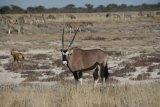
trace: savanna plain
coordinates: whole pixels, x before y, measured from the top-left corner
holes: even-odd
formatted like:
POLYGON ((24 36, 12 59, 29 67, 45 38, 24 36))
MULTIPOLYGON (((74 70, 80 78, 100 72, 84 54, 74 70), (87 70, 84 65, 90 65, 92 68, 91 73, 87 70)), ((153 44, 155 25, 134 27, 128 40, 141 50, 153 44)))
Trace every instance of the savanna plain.
POLYGON ((13 14, 1 15, 0 36, 0 107, 159 107, 160 103, 160 46, 160 11, 146 11, 144 12, 122 12, 100 13, 72 13, 42 14, 13 14), (83 85, 76 84, 74 79, 68 68, 62 65, 62 58, 60 50, 62 46, 61 40, 62 36, 62 29, 65 28, 65 41, 64 39, 65 48, 67 48, 74 35, 75 31, 79 26, 80 30, 77 34, 72 47, 79 47, 83 49, 101 49, 107 52, 108 57, 109 77, 105 85, 102 85, 100 79, 97 86, 93 88, 93 78, 92 76, 93 70, 83 73, 83 85), (22 67, 20 63, 13 62, 13 59, 10 53, 11 49, 16 49, 24 55, 25 59, 22 67), (13 21, 17 22, 16 19, 21 21, 18 23, 12 23, 13 21), (21 33, 18 31, 20 27, 21 33))

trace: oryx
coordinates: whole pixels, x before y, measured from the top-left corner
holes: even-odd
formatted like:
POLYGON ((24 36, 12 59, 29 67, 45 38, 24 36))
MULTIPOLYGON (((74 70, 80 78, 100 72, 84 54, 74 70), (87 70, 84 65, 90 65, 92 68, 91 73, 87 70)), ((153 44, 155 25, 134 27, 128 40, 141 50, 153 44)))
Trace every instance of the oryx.
POLYGON ((106 81, 109 75, 108 71, 107 60, 107 56, 106 52, 105 52, 100 49, 98 49, 84 50, 77 47, 72 47, 71 49, 71 46, 73 42, 78 31, 78 28, 76 31, 70 44, 67 49, 64 49, 64 30, 63 28, 62 39, 62 50, 61 48, 62 58, 63 64, 66 65, 73 74, 76 81, 80 80, 82 86, 82 72, 86 72, 84 71, 95 69, 94 73, 93 71, 94 83, 94 85, 95 87, 98 82, 98 77, 101 76, 102 82, 103 84, 105 80, 106 81))

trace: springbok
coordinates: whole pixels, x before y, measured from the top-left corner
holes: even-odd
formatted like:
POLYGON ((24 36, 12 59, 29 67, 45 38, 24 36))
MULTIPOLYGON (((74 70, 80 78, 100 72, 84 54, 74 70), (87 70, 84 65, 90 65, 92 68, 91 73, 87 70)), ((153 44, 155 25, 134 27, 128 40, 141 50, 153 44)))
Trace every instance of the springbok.
POLYGON ((132 15, 130 14, 124 14, 124 20, 126 20, 127 22, 127 20, 131 21, 132 19, 132 15))
POLYGON ((22 69, 23 72, 23 67, 24 55, 18 51, 14 49, 12 49, 11 52, 11 54, 14 60, 12 64, 12 69, 13 67, 13 63, 16 62, 17 62, 17 65, 20 61, 22 69))
POLYGON ((76 19, 76 16, 75 16, 71 14, 67 16, 71 19, 76 19))
POLYGON ((120 21, 121 17, 119 14, 113 14, 114 20, 119 21, 120 21))
POLYGON ((68 30, 67 31, 71 32, 69 33, 75 32, 78 28, 80 33, 82 30, 83 29, 84 29, 90 26, 93 26, 93 23, 88 21, 87 22, 81 21, 83 22, 67 22, 66 21, 65 26, 68 30))
POLYGON ((71 45, 72 45, 76 35, 78 31, 78 28, 76 31, 70 44, 67 49, 64 49, 64 30, 63 28, 62 39, 62 50, 61 48, 62 60, 63 64, 66 65, 73 74, 74 77, 77 83, 79 80, 82 86, 82 73, 88 70, 92 70, 95 69, 94 73, 93 71, 94 83, 94 85, 95 87, 98 82, 99 75, 100 77, 101 75, 102 83, 104 83, 106 81, 109 75, 108 71, 107 60, 107 56, 106 52, 103 51, 99 49, 84 50, 77 47, 72 47, 71 49, 71 45))

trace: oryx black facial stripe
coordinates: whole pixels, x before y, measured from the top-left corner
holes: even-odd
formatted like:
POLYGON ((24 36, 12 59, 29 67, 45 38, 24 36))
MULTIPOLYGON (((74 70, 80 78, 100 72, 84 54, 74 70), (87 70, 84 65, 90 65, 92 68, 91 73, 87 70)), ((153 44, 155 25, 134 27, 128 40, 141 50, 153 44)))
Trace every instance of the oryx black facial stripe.
POLYGON ((64 61, 68 61, 69 58, 69 54, 68 50, 63 50, 62 53, 62 60, 64 61))

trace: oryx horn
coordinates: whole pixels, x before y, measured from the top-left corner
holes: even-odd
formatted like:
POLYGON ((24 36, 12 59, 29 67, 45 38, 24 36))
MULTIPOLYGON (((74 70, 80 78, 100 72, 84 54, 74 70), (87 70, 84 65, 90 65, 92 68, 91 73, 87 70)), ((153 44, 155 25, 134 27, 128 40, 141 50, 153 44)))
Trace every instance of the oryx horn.
POLYGON ((63 27, 62 38, 62 49, 64 49, 64 29, 63 27))
POLYGON ((68 50, 71 45, 72 45, 77 33, 78 33, 79 28, 78 27, 73 37, 72 42, 71 40, 69 47, 68 45, 68 50))

